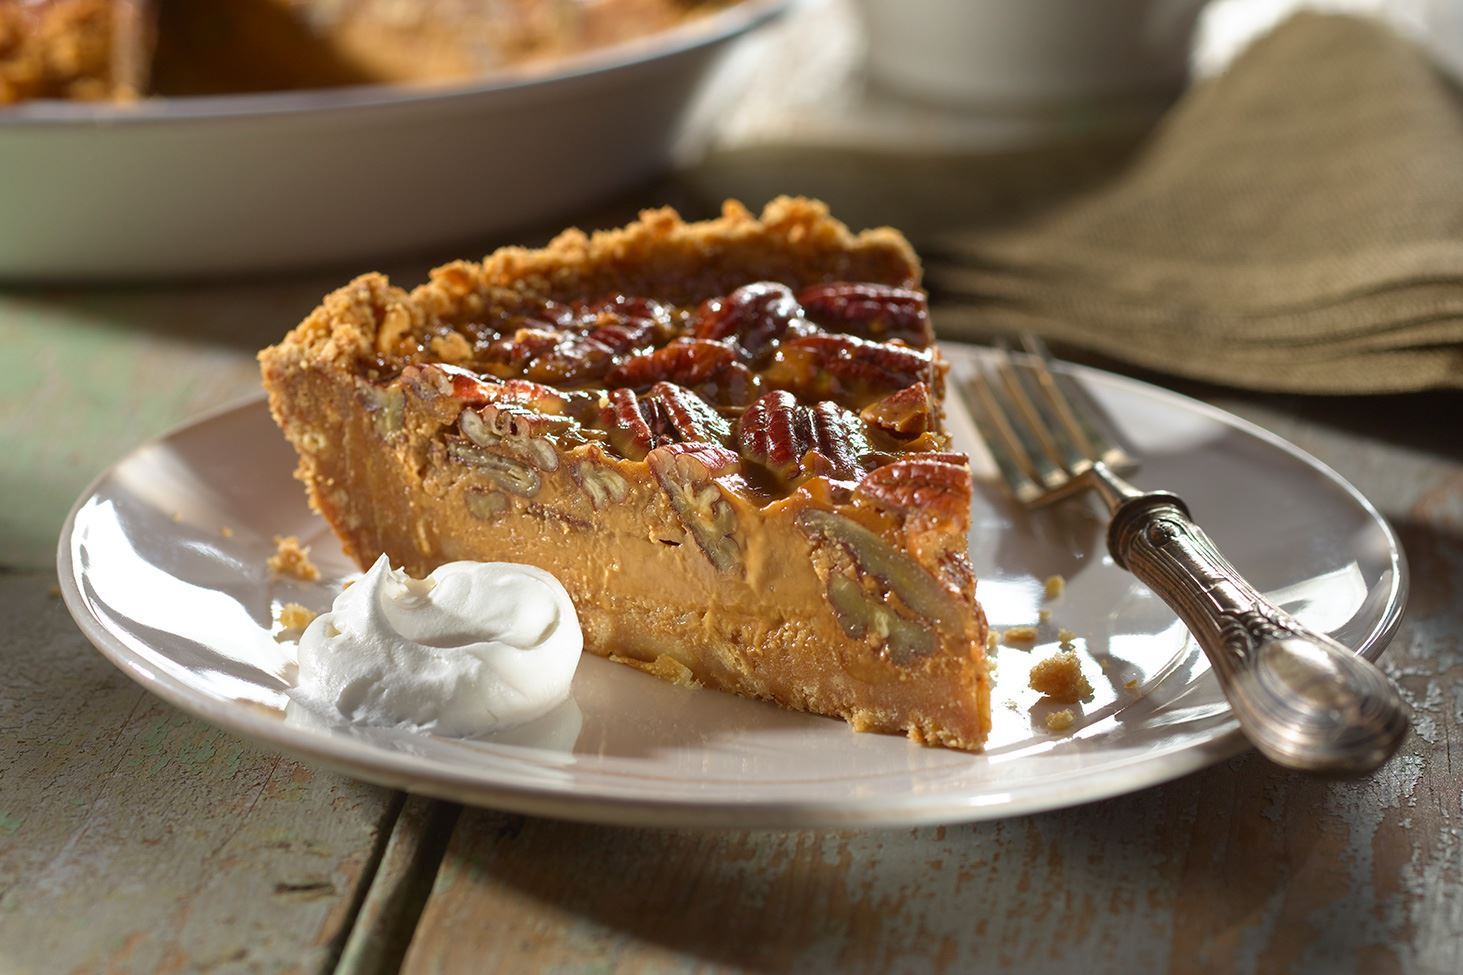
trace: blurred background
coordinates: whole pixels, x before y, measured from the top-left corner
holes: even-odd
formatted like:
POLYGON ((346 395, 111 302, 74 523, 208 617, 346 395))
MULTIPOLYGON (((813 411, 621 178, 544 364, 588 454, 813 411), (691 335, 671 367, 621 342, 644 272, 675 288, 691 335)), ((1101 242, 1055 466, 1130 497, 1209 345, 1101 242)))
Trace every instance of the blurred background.
POLYGON ((826 196, 851 223, 893 223, 913 234, 1019 216, 1033 197, 1049 203, 1090 183, 1134 146, 1192 81, 1220 74, 1248 44, 1303 7, 1375 16, 1428 46, 1445 68, 1463 65, 1463 6, 1446 0, 1111 0, 1099 4, 1073 0, 413 0, 0 0, 0 279, 14 283, 215 277, 326 266, 357 269, 395 256, 473 254, 559 222, 582 222, 586 207, 622 196, 633 207, 672 201, 704 213, 729 194, 756 206, 781 191, 826 196), (1018 163, 996 181, 986 156, 1081 140, 1082 148, 1018 163), (669 172, 677 185, 652 186, 669 172))

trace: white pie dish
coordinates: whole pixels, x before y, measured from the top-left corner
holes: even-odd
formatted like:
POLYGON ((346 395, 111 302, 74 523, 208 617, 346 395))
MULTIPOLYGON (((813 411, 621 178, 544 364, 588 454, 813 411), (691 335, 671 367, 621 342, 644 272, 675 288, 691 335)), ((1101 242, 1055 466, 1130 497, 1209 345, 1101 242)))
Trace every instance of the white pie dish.
POLYGON ((717 115, 736 93, 735 67, 728 68, 732 42, 782 12, 790 0, 744 0, 671 30, 535 68, 508 70, 466 83, 437 87, 372 86, 248 95, 145 99, 133 105, 34 102, 0 110, 0 281, 25 282, 212 276, 353 263, 459 242, 482 242, 509 228, 563 214, 655 174, 678 156, 705 146, 717 115))

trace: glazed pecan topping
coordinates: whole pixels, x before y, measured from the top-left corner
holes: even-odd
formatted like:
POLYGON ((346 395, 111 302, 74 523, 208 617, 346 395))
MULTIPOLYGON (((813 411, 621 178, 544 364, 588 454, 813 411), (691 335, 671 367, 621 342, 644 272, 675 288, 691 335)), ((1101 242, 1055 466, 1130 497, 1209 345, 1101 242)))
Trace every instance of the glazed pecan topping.
POLYGON ((736 353, 728 346, 718 342, 681 338, 658 350, 629 358, 610 372, 606 378, 609 385, 643 389, 661 381, 673 382, 685 386, 694 386, 713 379, 722 370, 737 363, 736 353))
POLYGON ((657 438, 641 409, 638 397, 632 389, 618 388, 609 391, 600 410, 600 424, 608 433, 610 445, 622 456, 632 460, 642 460, 657 443, 657 438))
POLYGON ((874 342, 847 335, 815 334, 795 338, 783 343, 777 357, 764 373, 764 379, 774 387, 791 390, 803 399, 833 399, 848 405, 861 407, 873 400, 920 382, 931 383, 934 377, 934 365, 931 353, 891 344, 874 342))
POLYGON ((609 386, 620 386, 641 390, 663 381, 694 389, 711 401, 735 406, 750 403, 761 383, 760 378, 738 360, 737 352, 723 343, 707 340, 681 338, 656 351, 630 357, 605 376, 609 386))
POLYGON ((723 446, 731 439, 731 427, 727 420, 693 392, 670 383, 657 383, 645 396, 638 396, 632 389, 620 388, 608 392, 600 412, 600 422, 609 433, 609 442, 627 458, 641 460, 648 451, 664 444, 699 443, 723 446))
POLYGON ((710 299, 701 306, 696 316, 695 335, 699 338, 725 341, 739 352, 745 360, 759 364, 764 362, 779 340, 791 330, 796 334, 807 334, 811 328, 804 317, 802 308, 786 285, 769 282, 761 282, 740 287, 725 297, 710 299))
POLYGON ((780 390, 765 394, 743 413, 737 428, 737 447, 744 460, 769 474, 780 487, 790 488, 808 477, 822 475, 837 479, 853 478, 862 472, 864 460, 872 451, 859 418, 833 403, 825 401, 812 406, 801 405, 791 393, 780 390))
POLYGON ((642 409, 646 411, 652 430, 676 442, 696 442, 724 445, 730 440, 731 426, 725 418, 694 393, 682 387, 666 382, 660 382, 655 385, 641 402, 642 409))
POLYGON ((490 344, 487 354, 488 368, 505 376, 522 376, 534 382, 567 385, 578 385, 597 380, 610 369, 616 359, 616 350, 591 335, 545 328, 520 328, 511 336, 490 344))
POLYGON ((797 298, 807 317, 830 331, 850 334, 881 342, 900 341, 917 348, 926 348, 934 343, 926 296, 919 291, 869 283, 839 282, 812 286, 799 292, 797 298))
POLYGON ((942 459, 911 456, 870 471, 861 481, 855 491, 855 497, 869 502, 880 508, 906 515, 932 515, 944 517, 968 510, 971 491, 971 476, 963 455, 953 455, 960 463, 951 463, 952 455, 940 455, 942 459))
POLYGON ((929 387, 925 382, 919 382, 891 394, 866 406, 860 413, 861 418, 870 425, 897 439, 908 440, 919 436, 932 428, 934 406, 929 387))
MULTIPOLYGON (((935 454, 947 446, 938 397, 945 367, 932 347, 928 303, 919 291, 871 283, 828 282, 796 288, 761 280, 695 304, 673 306, 648 298, 621 295, 487 310, 478 322, 451 327, 473 350, 452 360, 471 362, 472 370, 442 363, 406 364, 400 375, 438 406, 441 417, 456 416, 457 455, 497 471, 506 461, 553 474, 563 451, 590 444, 610 458, 643 461, 662 447, 699 445, 732 450, 760 496, 804 489, 836 505, 859 499, 887 510, 940 502, 939 493, 958 494, 955 483, 937 466, 955 455, 935 454), (910 457, 932 462, 936 467, 900 467, 910 457)), ((568 465, 595 504, 613 497, 613 477, 592 478, 572 459, 568 465)), ((391 373, 392 363, 382 358, 368 379, 391 373)), ((424 356, 436 355, 431 346, 418 342, 424 356)))

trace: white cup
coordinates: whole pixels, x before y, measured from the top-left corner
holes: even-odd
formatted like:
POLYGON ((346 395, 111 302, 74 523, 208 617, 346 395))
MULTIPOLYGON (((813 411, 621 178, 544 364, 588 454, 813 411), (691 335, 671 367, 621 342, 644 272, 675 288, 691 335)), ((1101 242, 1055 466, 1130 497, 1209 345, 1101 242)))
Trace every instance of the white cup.
POLYGON ((1191 40, 1204 0, 859 0, 869 46, 869 71, 877 81, 904 94, 945 102, 1029 108, 1056 108, 1093 99, 1146 94, 1181 86, 1187 75, 1191 40))

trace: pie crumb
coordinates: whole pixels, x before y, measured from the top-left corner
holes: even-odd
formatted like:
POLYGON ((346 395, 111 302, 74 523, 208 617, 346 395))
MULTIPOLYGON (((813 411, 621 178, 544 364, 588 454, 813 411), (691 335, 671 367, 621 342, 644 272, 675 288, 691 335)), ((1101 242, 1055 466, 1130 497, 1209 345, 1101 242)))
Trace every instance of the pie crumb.
POLYGON ((1051 620, 1051 611, 1043 608, 1038 611, 1038 622, 1042 624, 1049 623, 1051 620))
POLYGON ((1124 688, 1128 690, 1136 690, 1140 684, 1136 678, 1132 678, 1124 683, 1124 688))
POLYGON ((48 595, 52 598, 60 598, 62 594, 59 584, 53 584, 48 587, 48 595))
POLYGON ((1058 629, 1057 639, 1060 644, 1064 647, 1070 646, 1075 640, 1077 636, 1074 631, 1064 627, 1058 629))
POLYGON ((1074 652, 1064 651, 1038 662, 1032 669, 1029 679, 1029 687, 1058 702, 1073 703, 1090 697, 1093 693, 1093 688, 1082 673, 1079 659, 1074 652))
POLYGON ((222 526, 220 532, 223 538, 228 539, 233 537, 234 533, 233 528, 226 526, 222 526))
POLYGON ((653 661, 644 661, 611 653, 610 660, 630 666, 681 687, 692 688, 701 686, 690 669, 679 661, 667 655, 660 655, 653 661))
POLYGON ((988 629, 986 641, 986 649, 988 653, 994 653, 997 649, 1001 639, 1001 634, 997 631, 993 629, 988 629))
POLYGON ((302 546, 297 536, 275 536, 276 553, 267 560, 268 568, 275 573, 296 578, 305 581, 317 581, 321 578, 319 570, 309 559, 309 546, 302 546))
POLYGON ((1035 642, 1038 636, 1037 628, 1033 626, 1016 626, 1006 630, 1003 636, 1003 642, 1008 645, 1017 644, 1030 644, 1035 642))
POLYGON ((1044 580, 1044 595, 1047 600, 1052 600, 1056 599, 1062 595, 1065 589, 1066 581, 1061 575, 1053 575, 1044 580))
POLYGON ((284 604, 280 609, 278 616, 278 621, 284 630, 303 630, 319 615, 299 603, 290 602, 284 604))
POLYGON ((1061 732, 1070 728, 1073 724, 1075 719, 1072 710, 1068 708, 1048 714, 1045 721, 1048 730, 1055 732, 1061 732))

